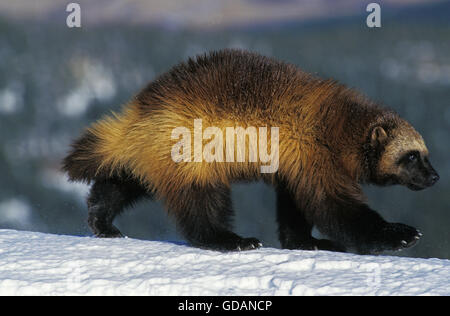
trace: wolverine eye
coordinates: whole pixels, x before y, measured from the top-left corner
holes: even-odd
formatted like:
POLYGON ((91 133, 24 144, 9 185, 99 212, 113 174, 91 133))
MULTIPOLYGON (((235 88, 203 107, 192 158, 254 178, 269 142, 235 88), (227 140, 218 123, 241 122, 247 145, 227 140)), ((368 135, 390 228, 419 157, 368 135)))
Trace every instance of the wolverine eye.
POLYGON ((408 161, 413 162, 417 160, 418 158, 418 157, 417 153, 410 153, 408 156, 408 161))
POLYGON ((409 163, 411 163, 416 162, 419 158, 419 153, 417 151, 414 151, 407 153, 405 158, 406 158, 405 161, 409 163))
POLYGON ((418 152, 416 151, 411 151, 402 156, 402 158, 397 162, 400 164, 405 164, 414 163, 418 160, 420 156, 418 152))

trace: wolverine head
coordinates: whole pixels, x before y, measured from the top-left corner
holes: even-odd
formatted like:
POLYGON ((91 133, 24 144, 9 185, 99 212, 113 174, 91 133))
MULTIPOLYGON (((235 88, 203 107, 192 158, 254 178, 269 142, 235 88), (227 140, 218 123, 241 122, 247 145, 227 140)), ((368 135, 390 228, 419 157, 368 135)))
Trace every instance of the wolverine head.
POLYGON ((372 181, 377 184, 382 185, 399 184, 407 186, 410 190, 421 190, 433 185, 439 180, 439 176, 432 166, 428 158, 429 154, 422 137, 410 124, 402 120, 392 128, 386 129, 381 126, 377 126, 372 129, 370 139, 370 145, 373 150, 379 154, 376 157, 376 163, 372 164, 372 181))

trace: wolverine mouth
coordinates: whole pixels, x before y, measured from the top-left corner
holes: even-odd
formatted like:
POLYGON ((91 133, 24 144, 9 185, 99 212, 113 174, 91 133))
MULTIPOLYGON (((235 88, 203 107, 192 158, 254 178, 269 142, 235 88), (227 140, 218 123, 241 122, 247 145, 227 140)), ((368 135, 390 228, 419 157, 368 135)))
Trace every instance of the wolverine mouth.
POLYGON ((429 176, 426 181, 413 181, 406 184, 407 187, 412 190, 417 191, 422 190, 429 187, 433 186, 439 179, 439 177, 437 174, 433 174, 429 176))

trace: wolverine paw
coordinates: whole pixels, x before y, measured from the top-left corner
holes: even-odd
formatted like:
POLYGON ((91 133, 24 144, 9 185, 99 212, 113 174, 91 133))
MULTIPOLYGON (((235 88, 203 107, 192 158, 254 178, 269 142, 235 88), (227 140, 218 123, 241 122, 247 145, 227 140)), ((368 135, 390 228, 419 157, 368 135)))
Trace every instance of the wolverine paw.
POLYGON ((262 243, 258 239, 254 238, 243 238, 233 233, 226 233, 217 238, 208 242, 204 242, 201 244, 192 240, 191 243, 193 245, 205 249, 215 250, 222 251, 243 251, 256 249, 262 247, 262 243))
POLYGON ((386 240, 390 246, 392 250, 399 250, 413 246, 420 239, 422 235, 418 230, 410 226, 404 224, 398 223, 389 223, 383 230, 384 234, 386 234, 386 240))
POLYGON ((256 249, 262 247, 262 244, 258 239, 254 238, 241 238, 241 239, 237 244, 236 248, 234 250, 240 251, 251 250, 256 249))
POLYGON ((228 242, 224 242, 225 249, 223 250, 234 251, 243 251, 256 249, 262 247, 262 244, 258 239, 254 238, 244 238, 240 237, 228 242))
POLYGON ((418 240, 422 237, 422 233, 421 233, 416 229, 410 226, 404 224, 398 223, 387 223, 380 232, 380 244, 376 247, 378 252, 385 250, 391 250, 398 251, 407 248, 411 247, 416 244, 418 240))
POLYGON ((122 238, 126 237, 114 226, 112 226, 105 229, 100 230, 94 229, 93 228, 93 232, 96 238, 122 238))

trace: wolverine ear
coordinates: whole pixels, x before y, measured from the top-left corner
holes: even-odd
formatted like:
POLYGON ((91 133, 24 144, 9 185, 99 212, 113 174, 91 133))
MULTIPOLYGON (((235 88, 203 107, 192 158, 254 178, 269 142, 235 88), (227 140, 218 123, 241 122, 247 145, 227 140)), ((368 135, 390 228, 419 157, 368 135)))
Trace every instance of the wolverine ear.
POLYGON ((375 146, 380 145, 384 145, 386 142, 387 138, 387 134, 385 130, 380 126, 376 126, 372 131, 371 138, 371 145, 375 147, 375 146))

